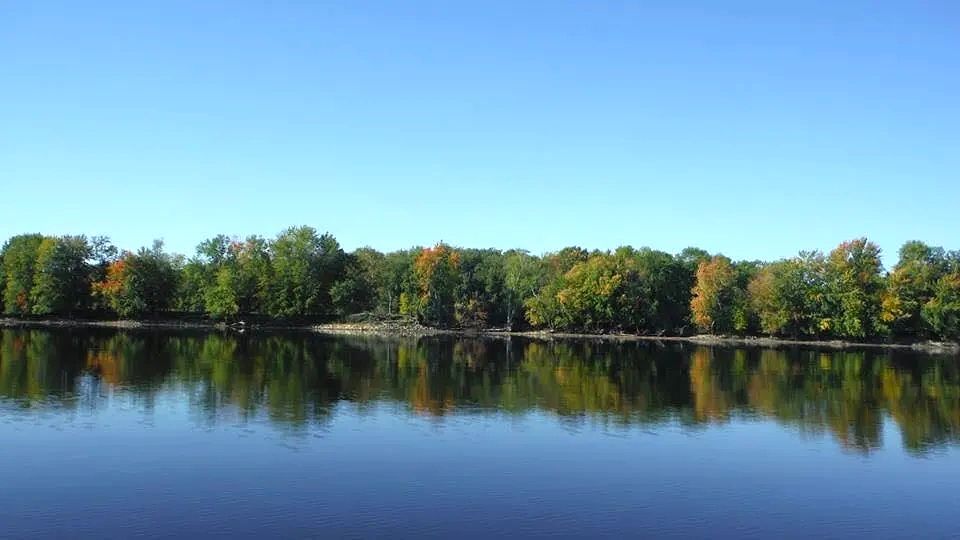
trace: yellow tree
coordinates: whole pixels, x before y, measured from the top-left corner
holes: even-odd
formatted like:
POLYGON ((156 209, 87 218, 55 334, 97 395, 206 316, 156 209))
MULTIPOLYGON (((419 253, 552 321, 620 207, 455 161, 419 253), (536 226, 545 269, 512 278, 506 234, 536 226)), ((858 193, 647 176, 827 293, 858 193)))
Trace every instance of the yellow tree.
POLYGON ((691 314, 694 324, 703 331, 710 332, 725 332, 733 328, 733 316, 737 275, 736 271, 730 260, 723 256, 716 256, 707 261, 700 262, 697 269, 695 286, 692 291, 693 297, 691 301, 691 314))
POLYGON ((448 325, 453 321, 455 310, 455 298, 459 275, 460 257, 458 252, 446 244, 441 243, 432 248, 424 248, 414 262, 414 271, 419 286, 418 313, 423 321, 431 324, 448 325))

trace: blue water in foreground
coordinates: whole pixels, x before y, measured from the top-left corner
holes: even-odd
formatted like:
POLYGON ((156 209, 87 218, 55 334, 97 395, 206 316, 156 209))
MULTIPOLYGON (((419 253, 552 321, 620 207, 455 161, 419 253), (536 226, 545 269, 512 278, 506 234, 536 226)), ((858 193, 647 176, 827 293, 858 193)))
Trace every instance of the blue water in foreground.
POLYGON ((719 349, 679 345, 330 338, 301 335, 242 336, 206 334, 51 331, 1 331, 0 336, 0 537, 130 538, 134 536, 329 537, 796 537, 949 537, 958 535, 955 514, 960 507, 960 359, 903 353, 719 349))

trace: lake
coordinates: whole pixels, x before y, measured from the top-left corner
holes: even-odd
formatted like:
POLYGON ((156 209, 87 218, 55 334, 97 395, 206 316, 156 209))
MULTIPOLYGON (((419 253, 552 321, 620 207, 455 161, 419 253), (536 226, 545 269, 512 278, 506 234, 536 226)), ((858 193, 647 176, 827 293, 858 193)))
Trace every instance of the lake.
POLYGON ((309 334, 238 334, 93 330, 2 330, 0 338, 0 537, 128 538, 134 536, 329 537, 799 537, 949 537, 960 532, 954 521, 960 504, 960 358, 899 351, 711 348, 682 343, 325 337, 309 334))

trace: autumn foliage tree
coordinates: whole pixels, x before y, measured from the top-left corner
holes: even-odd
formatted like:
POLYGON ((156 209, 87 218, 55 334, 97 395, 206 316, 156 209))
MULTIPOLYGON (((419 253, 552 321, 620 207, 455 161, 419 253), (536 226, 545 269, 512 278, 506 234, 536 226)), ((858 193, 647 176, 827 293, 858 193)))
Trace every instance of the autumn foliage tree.
POLYGON ((119 255, 106 237, 19 235, 8 240, 0 251, 0 302, 5 313, 17 316, 101 315, 112 313, 122 317, 157 316, 174 310, 230 320, 247 314, 284 319, 315 320, 407 316, 435 326, 531 328, 595 333, 686 334, 690 324, 703 332, 867 340, 892 339, 957 339, 960 334, 960 254, 911 240, 901 248, 899 260, 889 273, 883 270, 879 247, 863 238, 842 243, 825 258, 820 252, 801 252, 798 257, 767 263, 735 261, 690 247, 677 254, 627 246, 605 251, 568 247, 539 257, 521 250, 461 249, 444 244, 384 253, 365 247, 346 254, 334 237, 304 226, 286 229, 270 241, 257 236, 241 239, 221 234, 202 242, 189 262, 163 251, 162 244, 119 255))
POLYGON ((126 251, 119 258, 108 265, 103 280, 92 283, 92 293, 97 298, 107 307, 122 316, 133 315, 136 311, 135 306, 127 306, 126 295, 124 291, 128 278, 128 270, 129 260, 133 255, 126 251))
POLYGON ((421 321, 426 323, 447 326, 453 323, 454 319, 456 298, 455 294, 459 280, 460 254, 448 245, 441 243, 431 248, 424 248, 414 262, 414 271, 419 289, 419 295, 416 301, 416 311, 421 321))
POLYGON ((576 264, 562 277, 562 287, 556 292, 556 298, 560 308, 559 320, 554 324, 559 327, 574 328, 595 331, 614 327, 617 314, 627 307, 624 302, 623 288, 628 278, 626 269, 619 266, 614 258, 596 254, 585 261, 576 264))
POLYGON ((739 298, 739 292, 736 288, 736 272, 730 260, 723 256, 716 256, 711 259, 700 263, 696 273, 696 283, 692 292, 691 308, 692 320, 697 327, 706 332, 715 333, 730 332, 734 327, 734 310, 739 298))
POLYGON ((106 305, 121 317, 133 317, 157 314, 170 308, 178 284, 179 272, 173 257, 163 251, 163 243, 156 240, 151 248, 142 248, 136 253, 126 252, 109 266, 104 280, 94 283, 92 287, 94 294, 102 298, 106 305))

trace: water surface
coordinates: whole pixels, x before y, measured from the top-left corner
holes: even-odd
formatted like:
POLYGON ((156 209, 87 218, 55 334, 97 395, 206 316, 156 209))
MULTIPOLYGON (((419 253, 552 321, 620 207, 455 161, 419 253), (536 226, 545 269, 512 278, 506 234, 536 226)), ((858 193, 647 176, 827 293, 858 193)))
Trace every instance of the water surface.
POLYGON ((0 338, 0 537, 262 536, 305 537, 677 536, 686 537, 946 537, 957 535, 954 517, 960 506, 960 358, 929 356, 899 351, 834 351, 715 348, 676 344, 430 339, 425 340, 329 338, 305 334, 245 335, 208 333, 2 330, 0 338))

